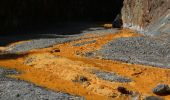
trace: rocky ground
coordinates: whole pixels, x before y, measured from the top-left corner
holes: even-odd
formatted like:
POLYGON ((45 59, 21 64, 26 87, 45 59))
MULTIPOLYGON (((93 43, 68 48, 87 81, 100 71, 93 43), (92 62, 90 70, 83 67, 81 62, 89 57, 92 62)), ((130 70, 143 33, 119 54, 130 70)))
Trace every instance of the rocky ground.
MULTIPOLYGON (((126 62, 131 63, 135 63, 154 66, 158 67, 169 68, 170 68, 170 44, 169 39, 166 40, 165 38, 157 38, 145 36, 141 36, 141 37, 126 38, 122 38, 115 40, 111 41, 107 44, 103 46, 103 47, 99 52, 102 56, 104 59, 117 60, 126 62)), ((170 36, 166 37, 166 38, 170 38, 170 36)))
MULTIPOLYGON (((65 100, 77 100, 81 99, 94 100, 107 99, 130 100, 132 99, 137 100, 141 99, 148 100, 156 99, 161 100, 164 98, 168 100, 170 98, 168 93, 158 98, 159 94, 155 94, 152 90, 160 83, 170 85, 170 70, 166 68, 170 68, 170 49, 169 42, 170 34, 164 34, 153 36, 146 36, 139 34, 127 29, 122 30, 114 29, 105 29, 101 28, 92 28, 84 31, 80 34, 68 35, 48 35, 49 37, 36 39, 14 43, 2 48, 0 56, 0 65, 8 69, 6 69, 0 68, 0 90, 1 88, 0 97, 4 100, 23 100, 29 100, 30 98, 34 100, 54 100, 58 99, 65 100), (10 69, 15 69, 22 73, 17 73, 16 71, 10 69), (16 74, 9 78, 10 74, 16 74)), ((160 91, 160 86, 156 90, 160 91)), ((162 91, 165 91, 164 87, 162 91)), ((162 85, 164 86, 169 87, 166 85, 162 85)))
MULTIPOLYGON (((100 36, 106 35, 110 33, 114 33, 117 32, 117 29, 111 29, 105 30, 104 28, 100 27, 98 28, 90 28, 81 32, 80 34, 70 35, 61 35, 47 34, 41 35, 43 34, 38 35, 37 34, 34 38, 36 37, 39 36, 39 38, 37 39, 29 39, 31 41, 26 41, 21 43, 8 46, 7 50, 9 53, 24 52, 34 49, 37 49, 49 47, 55 45, 64 43, 78 40, 90 38, 94 38, 100 36), (98 34, 98 36, 89 36, 83 37, 81 36, 85 35, 89 33, 98 34)), ((26 35, 22 36, 22 35, 17 38, 20 38, 29 37, 29 36, 26 35)), ((7 39, 5 39, 2 37, 0 38, 3 38, 2 41, 7 41, 7 39)), ((14 39, 16 38, 12 37, 10 38, 14 39)), ((29 38, 33 38, 33 37, 31 37, 29 38)), ((82 44, 77 44, 80 45, 82 44)))
POLYGON ((14 70, 8 69, 0 68, 0 100, 84 100, 84 98, 67 94, 68 93, 56 92, 40 87, 28 82, 7 77, 7 75, 9 75, 20 74, 14 70))

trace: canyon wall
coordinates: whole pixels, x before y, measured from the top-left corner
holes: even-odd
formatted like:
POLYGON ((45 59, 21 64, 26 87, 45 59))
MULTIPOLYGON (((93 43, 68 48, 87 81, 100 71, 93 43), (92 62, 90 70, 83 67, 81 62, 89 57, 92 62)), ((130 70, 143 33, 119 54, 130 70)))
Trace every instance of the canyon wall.
POLYGON ((124 0, 124 5, 122 9, 122 13, 123 27, 134 29, 142 33, 153 35, 154 34, 165 33, 169 33, 170 31, 170 0, 124 0))

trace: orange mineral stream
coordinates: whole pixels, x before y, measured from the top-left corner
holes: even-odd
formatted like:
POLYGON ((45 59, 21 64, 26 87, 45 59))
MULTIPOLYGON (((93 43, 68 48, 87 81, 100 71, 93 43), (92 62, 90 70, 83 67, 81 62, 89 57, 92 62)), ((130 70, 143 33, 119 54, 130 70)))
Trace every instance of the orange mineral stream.
MULTIPOLYGON (((168 69, 155 68, 155 67, 140 65, 108 60, 101 59, 100 57, 94 58, 87 58, 82 55, 86 52, 97 50, 101 48, 105 44, 114 39, 123 37, 127 37, 142 36, 137 34, 130 30, 125 29, 115 34, 107 34, 101 37, 101 36, 94 38, 90 38, 84 39, 62 44, 56 45, 52 47, 41 49, 33 50, 22 54, 8 55, 4 55, 0 57, 0 66, 7 68, 15 69, 22 73, 22 74, 10 76, 19 79, 28 81, 40 86, 56 91, 60 91, 75 95, 83 96, 88 100, 108 100, 112 99, 125 100, 129 100, 126 96, 126 98, 121 97, 119 92, 117 90, 117 86, 123 86, 129 90, 134 91, 141 95, 141 97, 146 96, 154 95, 151 90, 159 83, 170 84, 170 70, 168 69), (106 81, 99 78, 92 73, 92 70, 100 70, 114 72, 119 74, 119 75, 131 78, 133 81, 129 83, 123 83, 106 81), (97 41, 94 43, 88 44, 81 46, 73 46, 74 44, 88 41, 95 40, 97 41), (87 77, 88 81, 83 83, 75 82, 73 81, 82 76, 87 77), (78 52, 81 55, 77 55, 78 52)), ((170 96, 162 96, 166 99, 170 99, 170 96)), ((89 33, 83 37, 94 35, 89 33)))

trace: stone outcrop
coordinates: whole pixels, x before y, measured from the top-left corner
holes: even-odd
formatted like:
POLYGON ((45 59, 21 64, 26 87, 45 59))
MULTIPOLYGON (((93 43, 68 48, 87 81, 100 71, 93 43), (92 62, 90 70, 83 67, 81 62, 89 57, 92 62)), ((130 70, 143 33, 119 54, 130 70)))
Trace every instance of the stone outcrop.
POLYGON ((122 9, 122 15, 123 23, 123 27, 125 27, 137 30, 137 31, 148 34, 159 34, 161 32, 170 32, 170 0, 124 0, 124 5, 122 9))

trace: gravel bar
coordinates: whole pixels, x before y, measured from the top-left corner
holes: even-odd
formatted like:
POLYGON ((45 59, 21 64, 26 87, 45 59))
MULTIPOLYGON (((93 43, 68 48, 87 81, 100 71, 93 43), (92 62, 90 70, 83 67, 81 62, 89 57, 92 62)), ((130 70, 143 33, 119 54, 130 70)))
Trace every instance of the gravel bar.
POLYGON ((8 52, 6 53, 17 53, 26 52, 34 49, 38 49, 45 48, 55 45, 64 43, 73 41, 78 40, 86 39, 90 38, 94 38, 103 36, 111 33, 115 34, 118 30, 116 29, 100 29, 102 30, 90 31, 90 29, 87 33, 87 31, 80 33, 82 34, 77 34, 73 36, 74 35, 67 35, 67 37, 64 37, 64 34, 62 38, 60 37, 55 37, 54 35, 54 38, 47 38, 33 39, 26 42, 21 43, 9 46, 7 50, 8 52), (93 34, 98 34, 95 36, 88 36, 82 37, 83 35, 88 34, 90 33, 93 34))
POLYGON ((114 82, 127 83, 133 81, 131 79, 124 77, 112 72, 100 71, 93 71, 94 74, 98 77, 104 80, 114 82))
POLYGON ((117 60, 126 62, 131 63, 135 63, 154 66, 165 68, 170 68, 170 42, 163 40, 153 38, 153 37, 142 36, 140 37, 120 38, 119 39, 110 41, 109 43, 103 46, 101 50, 98 51, 99 54, 105 59, 113 60, 117 60))
POLYGON ((13 74, 18 74, 18 72, 14 70, 8 69, 0 68, 0 100, 86 100, 82 97, 76 96, 61 92, 55 92, 51 90, 46 89, 35 85, 31 83, 23 81, 10 78, 6 77, 6 75, 13 74))

